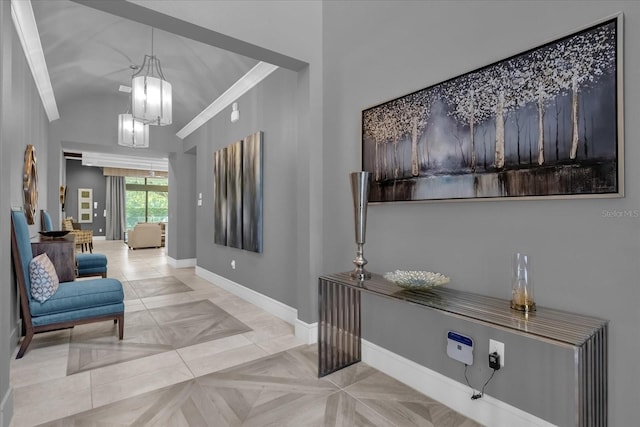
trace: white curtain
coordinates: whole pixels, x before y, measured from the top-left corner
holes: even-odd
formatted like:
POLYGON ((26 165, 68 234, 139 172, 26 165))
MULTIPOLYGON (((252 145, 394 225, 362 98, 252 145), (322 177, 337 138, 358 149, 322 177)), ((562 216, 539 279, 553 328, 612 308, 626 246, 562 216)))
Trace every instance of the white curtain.
POLYGON ((126 222, 125 209, 125 178, 122 176, 106 176, 106 208, 107 212, 106 223, 106 240, 123 240, 126 222))

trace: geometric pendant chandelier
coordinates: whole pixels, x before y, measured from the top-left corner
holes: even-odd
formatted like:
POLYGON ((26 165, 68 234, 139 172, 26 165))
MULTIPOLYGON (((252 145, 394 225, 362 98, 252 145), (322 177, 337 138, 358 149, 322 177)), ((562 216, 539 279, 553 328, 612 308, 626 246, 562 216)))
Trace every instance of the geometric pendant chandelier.
POLYGON ((153 27, 152 29, 152 40, 151 55, 145 55, 142 66, 132 77, 132 99, 131 110, 134 118, 146 124, 163 126, 172 124, 172 86, 164 77, 159 59, 154 55, 153 44, 153 27))

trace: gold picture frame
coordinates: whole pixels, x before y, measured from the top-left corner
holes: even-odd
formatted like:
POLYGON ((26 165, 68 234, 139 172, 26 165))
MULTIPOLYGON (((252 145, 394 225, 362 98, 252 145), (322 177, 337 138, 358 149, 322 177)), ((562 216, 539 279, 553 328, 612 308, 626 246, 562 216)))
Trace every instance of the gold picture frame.
POLYGON ((31 225, 35 223, 35 219, 38 199, 37 178, 37 168, 35 152, 35 147, 30 143, 26 148, 24 161, 23 182, 23 188, 24 210, 26 215, 27 223, 31 225))

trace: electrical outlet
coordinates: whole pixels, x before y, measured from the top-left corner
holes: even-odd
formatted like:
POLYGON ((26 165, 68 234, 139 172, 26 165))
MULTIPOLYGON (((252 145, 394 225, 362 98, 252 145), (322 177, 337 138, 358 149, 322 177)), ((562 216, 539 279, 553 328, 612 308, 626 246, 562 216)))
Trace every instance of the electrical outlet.
POLYGON ((505 350, 504 343, 491 339, 490 338, 489 347, 489 354, 493 353, 494 352, 498 353, 500 357, 500 366, 503 367, 505 366, 505 350))
POLYGON ((237 261, 233 260, 232 259, 231 264, 232 269, 235 269, 236 267, 236 262, 237 261))

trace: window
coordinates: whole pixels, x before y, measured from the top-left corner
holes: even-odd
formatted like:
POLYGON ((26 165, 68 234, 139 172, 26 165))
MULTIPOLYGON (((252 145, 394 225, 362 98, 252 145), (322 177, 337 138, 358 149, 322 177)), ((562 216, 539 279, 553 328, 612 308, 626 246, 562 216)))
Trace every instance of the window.
POLYGON ((152 177, 125 177, 126 191, 126 228, 131 229, 139 222, 168 222, 168 182, 167 178, 152 177))

